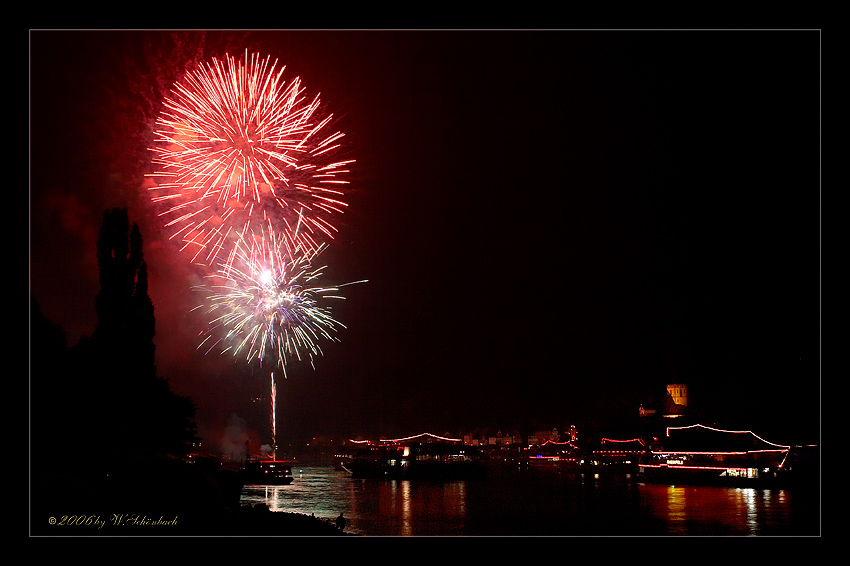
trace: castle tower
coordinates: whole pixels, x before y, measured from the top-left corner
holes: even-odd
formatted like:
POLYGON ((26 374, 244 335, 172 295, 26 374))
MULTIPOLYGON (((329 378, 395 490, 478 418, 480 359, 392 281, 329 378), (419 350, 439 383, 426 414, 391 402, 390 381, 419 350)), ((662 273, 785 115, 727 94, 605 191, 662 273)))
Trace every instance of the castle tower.
POLYGON ((667 392, 672 398, 676 405, 679 405, 683 407, 687 407, 688 402, 687 395, 687 385, 683 384, 667 384, 667 392))

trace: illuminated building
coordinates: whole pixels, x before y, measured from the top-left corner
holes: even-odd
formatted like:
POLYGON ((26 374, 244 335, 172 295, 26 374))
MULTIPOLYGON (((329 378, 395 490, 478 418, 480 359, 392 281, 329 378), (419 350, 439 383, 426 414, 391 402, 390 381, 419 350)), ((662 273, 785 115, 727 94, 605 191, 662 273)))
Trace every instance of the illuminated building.
POLYGON ((686 384, 680 383, 666 384, 666 393, 663 399, 658 398, 650 399, 645 403, 641 403, 639 407, 639 413, 641 417, 649 417, 662 416, 668 418, 675 418, 689 415, 688 402, 688 388, 686 384))
POLYGON ((683 384, 667 384, 667 393, 672 399, 675 405, 678 405, 682 407, 687 407, 688 403, 687 395, 688 393, 687 385, 683 384))

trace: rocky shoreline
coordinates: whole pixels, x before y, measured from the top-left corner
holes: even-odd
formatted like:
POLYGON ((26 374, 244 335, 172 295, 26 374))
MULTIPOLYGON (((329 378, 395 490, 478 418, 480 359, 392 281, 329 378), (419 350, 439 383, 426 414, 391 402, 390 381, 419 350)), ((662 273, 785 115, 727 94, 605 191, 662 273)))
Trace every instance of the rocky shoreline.
POLYGON ((259 504, 252 507, 243 506, 239 511, 229 534, 237 536, 354 536, 343 529, 337 527, 333 522, 310 515, 286 512, 273 512, 264 504, 259 504))

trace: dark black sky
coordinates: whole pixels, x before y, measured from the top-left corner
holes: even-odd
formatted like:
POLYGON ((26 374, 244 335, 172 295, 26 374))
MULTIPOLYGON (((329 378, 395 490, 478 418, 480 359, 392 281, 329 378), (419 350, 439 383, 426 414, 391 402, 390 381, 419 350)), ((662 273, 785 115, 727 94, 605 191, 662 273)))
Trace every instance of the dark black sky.
POLYGON ((266 371, 195 351, 197 327, 191 317, 193 273, 166 240, 140 186, 157 106, 188 60, 250 50, 271 55, 329 105, 356 161, 339 235, 325 255, 329 279, 340 282, 369 278, 369 283, 348 288, 336 315, 347 327, 312 368, 293 367, 281 388, 280 422, 291 434, 366 435, 453 431, 480 426, 562 426, 636 412, 640 403, 672 382, 689 383, 692 402, 758 431, 760 426, 817 433, 820 415, 820 33, 799 31, 354 31, 170 32, 32 31, 30 37, 30 287, 48 317, 66 327, 70 345, 93 331, 97 278, 94 243, 104 209, 123 205, 142 229, 157 320, 157 366, 175 390, 196 401, 202 434, 213 444, 232 413, 262 428, 253 396, 265 393, 266 371))

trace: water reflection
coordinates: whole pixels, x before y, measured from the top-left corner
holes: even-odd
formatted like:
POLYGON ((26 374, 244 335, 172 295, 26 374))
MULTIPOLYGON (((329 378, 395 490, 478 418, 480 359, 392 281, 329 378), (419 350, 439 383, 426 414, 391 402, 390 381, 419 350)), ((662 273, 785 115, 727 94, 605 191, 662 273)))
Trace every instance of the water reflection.
POLYGON ((645 507, 666 525, 667 534, 681 535, 742 536, 752 536, 764 534, 782 534, 791 528, 790 507, 788 503, 789 493, 785 490, 699 486, 661 486, 648 484, 641 487, 645 507))
POLYGON ((411 502, 411 496, 410 491, 411 485, 409 481, 402 481, 401 491, 402 493, 401 497, 402 519, 402 530, 401 535, 408 536, 412 534, 411 502))
POLYGON ((670 526, 671 534, 684 534, 687 532, 686 491, 683 487, 669 486, 667 490, 667 512, 666 519, 670 526))
POLYGON ((407 536, 445 534, 447 530, 458 534, 462 533, 466 507, 465 482, 430 483, 405 480, 354 480, 367 486, 372 496, 378 503, 377 508, 387 510, 381 514, 385 526, 383 534, 407 536))
POLYGON ((397 536, 463 534, 467 505, 466 482, 429 483, 404 480, 356 480, 329 468, 305 468, 294 470, 294 482, 286 486, 244 486, 241 502, 247 505, 265 503, 272 511, 309 514, 331 521, 343 511, 347 519, 347 531, 358 534, 397 536))
POLYGON ((293 470, 294 482, 285 486, 243 486, 241 501, 244 505, 266 504, 271 511, 297 513, 311 515, 328 520, 334 520, 341 512, 347 516, 352 512, 351 503, 352 497, 347 483, 339 481, 339 474, 330 468, 304 468, 293 470))
POLYGON ((758 533, 758 499, 760 492, 753 489, 741 489, 739 492, 746 518, 745 523, 747 530, 747 534, 754 535, 758 533))
POLYGON ((412 534, 411 502, 410 481, 394 480, 389 480, 386 486, 388 489, 388 497, 380 497, 382 491, 378 490, 379 502, 384 503, 378 507, 386 506, 389 511, 387 515, 392 518, 397 518, 401 526, 401 536, 408 536, 412 534))
POLYGON ((609 477, 520 474, 499 479, 492 477, 485 481, 423 482, 404 480, 355 479, 331 468, 305 468, 294 471, 295 481, 289 486, 244 487, 242 504, 267 503, 272 510, 308 514, 331 521, 343 511, 348 521, 346 530, 353 533, 376 536, 441 536, 448 535, 499 536, 670 535, 746 536, 819 534, 819 499, 802 497, 800 493, 779 489, 729 488, 723 487, 647 484, 619 476, 609 477))

